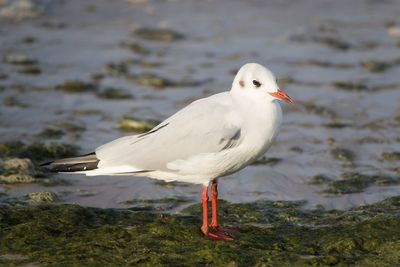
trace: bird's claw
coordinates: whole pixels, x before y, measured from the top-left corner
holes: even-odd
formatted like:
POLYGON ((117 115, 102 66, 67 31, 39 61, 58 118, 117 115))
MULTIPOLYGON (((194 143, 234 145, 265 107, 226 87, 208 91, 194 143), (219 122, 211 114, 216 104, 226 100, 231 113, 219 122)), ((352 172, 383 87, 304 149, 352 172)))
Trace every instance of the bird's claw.
POLYGON ((240 232, 238 230, 226 228, 219 226, 210 226, 211 229, 216 232, 221 233, 227 234, 230 235, 235 234, 239 234, 240 232))
POLYGON ((207 231, 209 232, 204 233, 205 236, 213 240, 217 240, 230 241, 234 240, 233 238, 223 234, 224 233, 218 232, 211 232, 207 231))
POLYGON ((205 231, 203 231, 204 235, 207 237, 208 237, 213 240, 216 240, 231 241, 235 239, 231 237, 231 235, 240 233, 239 231, 218 226, 211 226, 205 231))

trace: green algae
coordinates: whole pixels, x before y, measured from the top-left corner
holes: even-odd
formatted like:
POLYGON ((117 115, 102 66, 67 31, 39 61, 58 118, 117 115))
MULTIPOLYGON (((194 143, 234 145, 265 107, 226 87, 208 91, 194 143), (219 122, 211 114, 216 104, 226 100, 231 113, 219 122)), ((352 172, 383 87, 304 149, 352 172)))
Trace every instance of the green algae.
POLYGON ((268 158, 264 156, 254 161, 251 165, 267 165, 274 166, 279 163, 282 159, 273 157, 268 158))
POLYGON ((318 37, 314 37, 313 40, 320 43, 325 45, 333 49, 342 50, 347 50, 351 48, 351 45, 348 43, 338 38, 326 36, 316 36, 318 37))
POLYGON ((65 135, 65 132, 59 129, 49 128, 45 128, 37 135, 40 137, 41 137, 49 139, 58 139, 65 135))
POLYGON ((78 80, 68 80, 63 83, 59 85, 56 86, 56 89, 61 90, 68 93, 73 93, 92 92, 97 90, 96 86, 90 83, 78 80))
POLYGON ((359 207, 347 211, 327 210, 301 210, 300 202, 265 201, 243 204, 233 204, 223 201, 219 203, 222 223, 240 230, 235 241, 229 242, 212 241, 203 237, 199 229, 200 221, 200 205, 194 205, 187 209, 183 215, 172 215, 149 212, 108 209, 85 208, 75 205, 48 205, 13 207, 6 205, 0 206, 0 261, 12 264, 40 262, 40 266, 103 266, 112 263, 116 266, 204 266, 329 266, 333 265, 344 266, 352 265, 363 266, 393 266, 397 264, 400 256, 400 197, 394 197, 373 205, 359 207))
POLYGON ((0 158, 10 158, 14 157, 23 158, 27 158, 31 159, 34 163, 44 160, 73 156, 76 155, 77 151, 78 150, 76 146, 68 144, 62 144, 54 143, 48 144, 36 143, 28 144, 17 141, 12 142, 0 143, 0 158))
POLYGON ((116 63, 109 63, 105 65, 102 69, 103 72, 107 74, 118 76, 124 76, 122 77, 129 75, 129 64, 126 62, 120 62, 116 63))
POLYGON ((6 106, 11 107, 15 107, 26 108, 29 106, 19 101, 16 97, 12 96, 10 96, 3 99, 3 104, 6 106))
POLYGON ((129 59, 127 60, 123 60, 119 62, 106 64, 102 69, 103 74, 119 77, 135 82, 140 85, 145 86, 151 87, 157 89, 164 89, 168 87, 191 87, 200 86, 210 81, 208 80, 189 80, 191 79, 175 80, 171 79, 152 72, 134 73, 130 73, 130 67, 134 65, 143 68, 156 68, 164 64, 160 62, 154 62, 139 60, 129 59))
POLYGON ((323 106, 317 105, 311 102, 305 102, 303 105, 306 111, 312 113, 322 116, 330 118, 333 118, 337 116, 335 112, 331 109, 323 106))
POLYGON ((400 161, 400 152, 385 152, 381 154, 381 158, 384 160, 391 161, 400 161))
POLYGON ((151 54, 151 50, 147 48, 141 44, 137 42, 122 42, 121 45, 121 47, 128 49, 133 52, 140 55, 145 56, 149 55, 151 54))
POLYGON ((69 134, 79 137, 81 133, 85 131, 86 129, 83 124, 78 124, 75 122, 71 122, 70 120, 66 120, 64 121, 60 121, 56 123, 56 126, 69 134))
POLYGON ((354 67, 354 65, 353 64, 339 63, 335 63, 327 61, 323 61, 315 59, 311 59, 304 63, 305 65, 316 66, 326 68, 339 68, 341 69, 354 67))
POLYGON ((335 88, 337 88, 345 91, 349 91, 372 92, 376 92, 386 90, 391 90, 396 88, 399 86, 396 84, 387 84, 372 86, 367 85, 363 82, 339 81, 335 81, 330 84, 335 88))
POLYGON ((335 119, 335 120, 332 121, 328 123, 322 125, 325 127, 329 128, 340 129, 352 126, 352 124, 339 121, 335 119))
POLYGON ((146 210, 151 211, 158 211, 163 212, 161 211, 171 210, 180 206, 180 205, 189 203, 193 200, 183 197, 176 197, 172 198, 152 199, 139 199, 127 200, 120 203, 129 206, 129 210, 136 211, 142 211, 146 210))
POLYGON ((112 100, 121 100, 128 99, 132 98, 132 95, 120 89, 114 88, 107 88, 105 89, 100 91, 97 95, 99 97, 103 99, 112 100))
POLYGON ((38 75, 42 73, 41 69, 37 66, 25 66, 25 67, 18 69, 18 72, 22 74, 31 75, 38 75))
POLYGON ((389 61, 385 61, 367 60, 363 61, 360 63, 363 68, 368 71, 372 73, 381 73, 400 64, 400 59, 396 59, 389 61))
POLYGON ((323 174, 317 174, 307 181, 308 184, 313 185, 319 185, 326 184, 332 181, 333 180, 329 177, 323 174))
POLYGON ((368 175, 355 172, 349 172, 342 174, 342 180, 331 180, 323 181, 323 183, 327 183, 328 188, 322 192, 338 195, 356 193, 363 192, 367 188, 373 185, 380 186, 385 186, 396 185, 400 183, 400 177, 393 177, 385 175, 368 175))
POLYGON ((332 157, 343 162, 347 165, 352 166, 355 159, 355 155, 354 152, 349 149, 337 147, 330 150, 330 152, 332 157))
POLYGON ((135 81, 139 84, 145 86, 149 86, 158 89, 163 89, 167 87, 186 87, 199 86, 204 84, 209 81, 205 81, 183 80, 178 81, 169 79, 170 78, 163 77, 153 73, 141 73, 143 74, 133 75, 129 77, 129 78, 135 81))
POLYGON ((181 40, 185 38, 183 34, 173 30, 167 29, 144 28, 143 28, 140 28, 136 30, 135 29, 134 34, 139 37, 146 40, 159 41, 163 41, 168 42, 181 40))
POLYGON ((51 192, 32 192, 28 194, 28 196, 29 200, 35 203, 50 203, 57 202, 59 199, 57 195, 55 193, 51 192))
POLYGON ((24 37, 23 37, 21 41, 24 43, 29 44, 35 43, 37 40, 35 37, 31 36, 26 36, 24 37))
POLYGON ((303 153, 304 152, 303 148, 297 146, 293 146, 292 148, 291 146, 289 150, 295 152, 299 153, 303 153))
POLYGON ((368 89, 368 88, 365 84, 352 82, 338 81, 332 83, 332 86, 343 90, 352 91, 367 91, 368 89))
POLYGON ((307 37, 304 35, 297 35, 291 37, 291 40, 299 42, 315 42, 326 46, 332 49, 344 51, 353 48, 353 46, 349 43, 337 37, 324 35, 322 36, 316 36, 318 35, 307 37))
POLYGON ((7 64, 14 65, 33 65, 38 63, 39 62, 35 59, 34 59, 22 54, 17 54, 13 55, 8 55, 3 58, 3 62, 7 64))

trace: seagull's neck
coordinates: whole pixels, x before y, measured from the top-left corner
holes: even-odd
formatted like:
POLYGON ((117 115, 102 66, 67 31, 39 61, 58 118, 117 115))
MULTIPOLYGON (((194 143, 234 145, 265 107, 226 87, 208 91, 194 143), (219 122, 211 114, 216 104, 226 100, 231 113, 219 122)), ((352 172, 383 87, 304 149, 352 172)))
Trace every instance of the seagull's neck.
POLYGON ((241 112, 241 114, 245 117, 246 121, 253 122, 254 120, 257 125, 263 120, 272 121, 277 120, 280 125, 282 114, 281 105, 276 101, 271 101, 271 99, 267 97, 263 98, 252 98, 242 93, 238 90, 231 90, 230 93, 232 99, 235 103, 235 106, 239 108, 241 112))
POLYGON ((282 112, 280 104, 276 101, 271 101, 268 99, 251 99, 240 94, 233 93, 231 92, 231 96, 243 117, 244 121, 244 131, 246 131, 246 140, 243 140, 250 146, 256 146, 253 148, 258 150, 260 155, 264 154, 276 137, 279 132, 282 119, 282 112))

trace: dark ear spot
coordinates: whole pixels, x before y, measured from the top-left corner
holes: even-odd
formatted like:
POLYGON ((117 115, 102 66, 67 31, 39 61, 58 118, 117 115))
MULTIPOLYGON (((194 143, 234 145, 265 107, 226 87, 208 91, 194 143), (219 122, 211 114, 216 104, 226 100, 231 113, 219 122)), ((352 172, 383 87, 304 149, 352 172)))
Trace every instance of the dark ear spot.
POLYGON ((239 83, 240 86, 243 87, 245 86, 245 84, 243 80, 240 80, 239 83))

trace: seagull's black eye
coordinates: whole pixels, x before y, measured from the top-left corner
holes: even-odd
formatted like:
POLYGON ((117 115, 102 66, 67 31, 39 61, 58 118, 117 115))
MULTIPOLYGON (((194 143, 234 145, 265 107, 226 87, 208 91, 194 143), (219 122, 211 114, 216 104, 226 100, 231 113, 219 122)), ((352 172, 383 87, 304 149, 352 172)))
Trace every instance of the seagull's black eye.
POLYGON ((261 83, 256 80, 251 81, 253 82, 253 83, 257 88, 261 86, 261 83))

